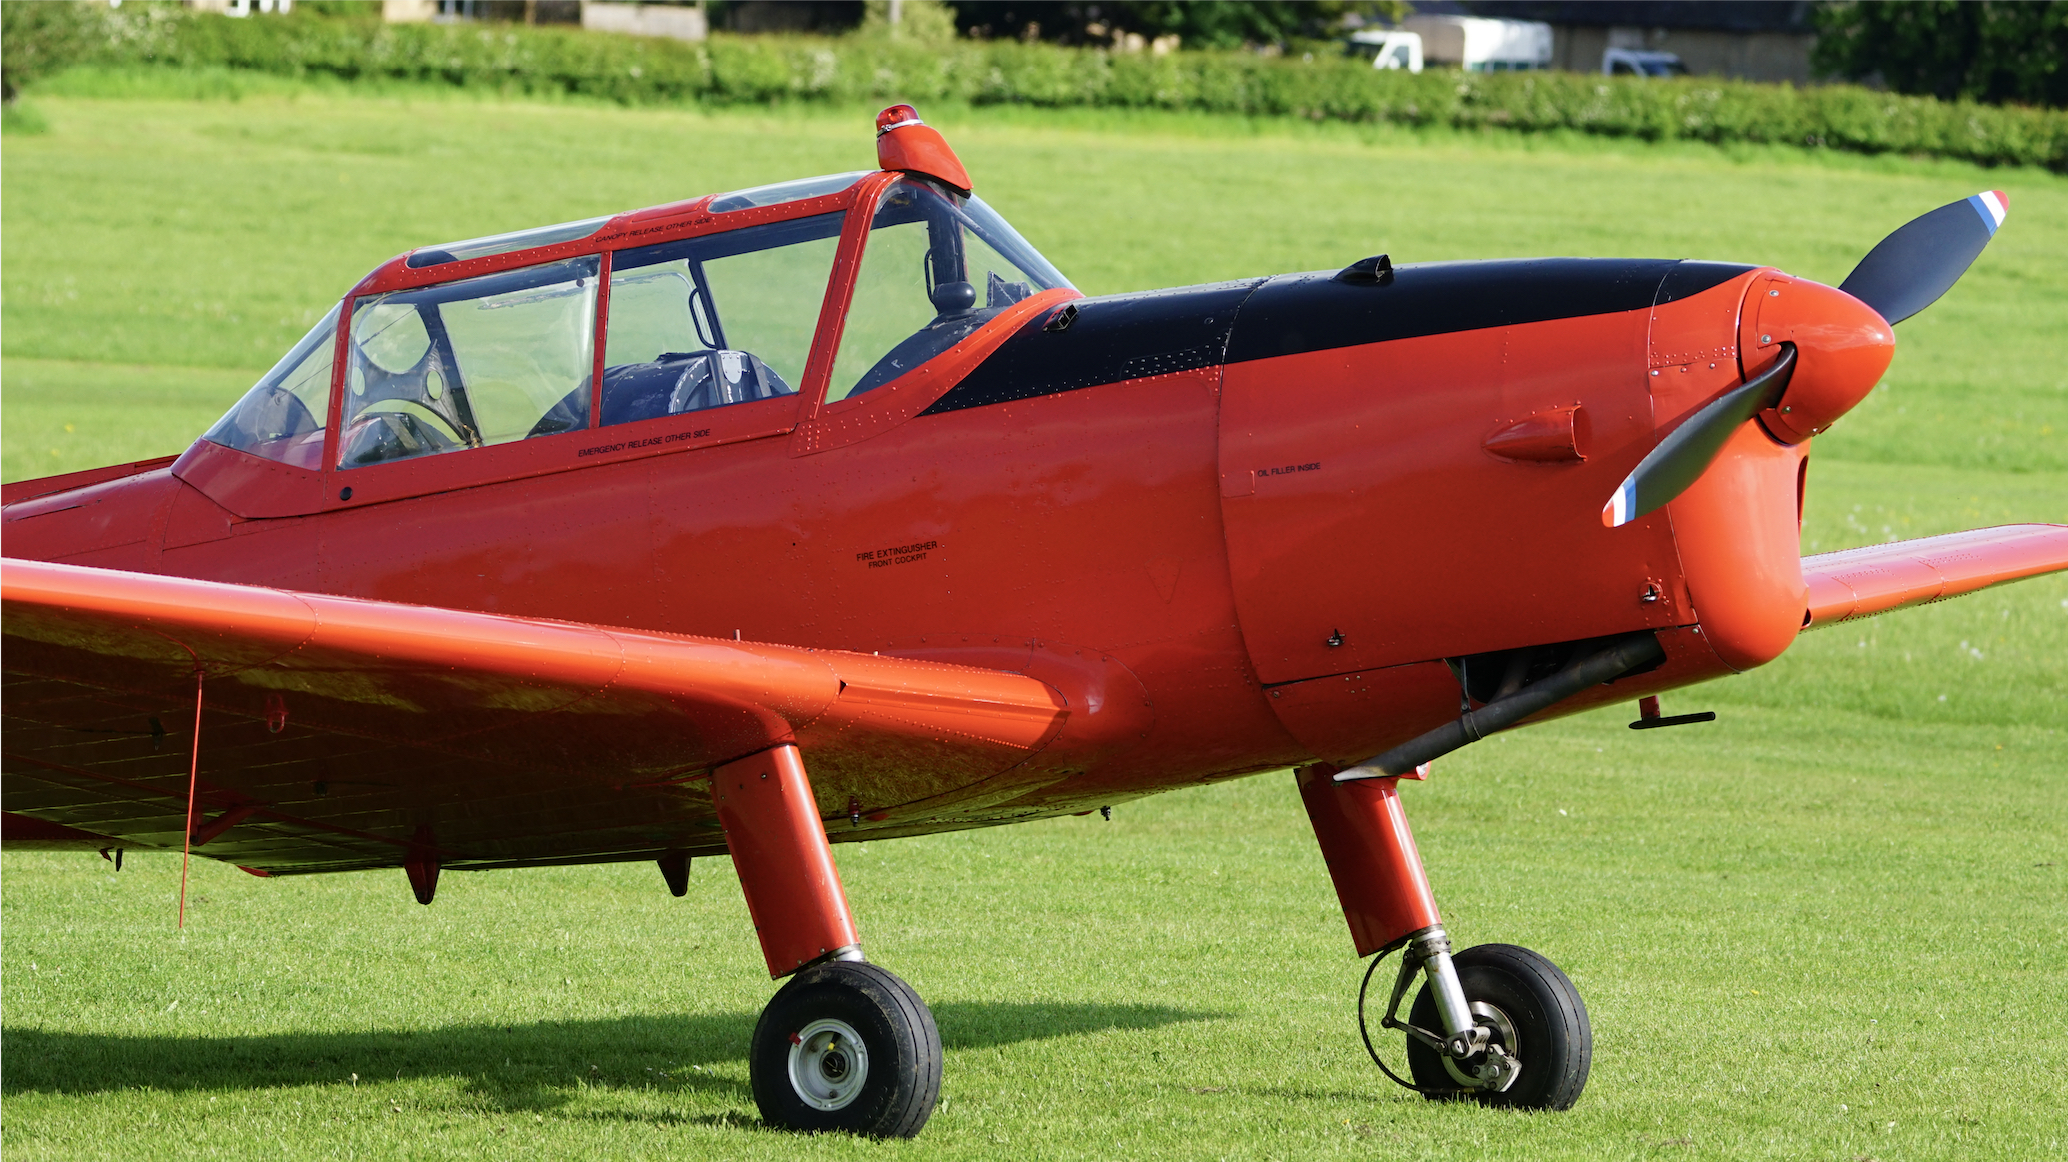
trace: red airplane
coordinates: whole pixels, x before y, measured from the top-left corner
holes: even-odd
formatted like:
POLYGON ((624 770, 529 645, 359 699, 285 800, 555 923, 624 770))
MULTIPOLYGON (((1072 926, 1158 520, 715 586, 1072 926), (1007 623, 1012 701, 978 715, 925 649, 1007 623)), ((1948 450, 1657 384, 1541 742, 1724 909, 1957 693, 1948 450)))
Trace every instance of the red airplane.
POLYGON ((182 455, 5 486, 5 843, 196 850, 265 876, 399 866, 427 905, 443 870, 653 859, 678 896, 695 856, 730 854, 778 990, 752 1035, 751 1086, 774 1126, 911 1136, 938 1096, 941 1046, 930 1012, 908 984, 865 959, 829 845, 1083 813, 1161 790, 1292 767, 1360 957, 1402 951, 1381 1026, 1403 1035, 1412 1089, 1517 1108, 1568 1108, 1587 1081, 1592 1036, 1582 999, 1551 960, 1508 944, 1451 951, 1395 787, 1488 732, 1621 700, 1640 702, 1642 728, 1710 715, 1659 716, 1659 693, 1765 664, 1808 628, 2068 567, 2068 527, 2025 524, 1799 558, 1799 525, 1810 441, 1865 396, 1891 361, 1893 326, 1946 292, 2003 221, 2000 192, 1941 207, 1890 235, 1837 290, 1765 267, 1708 262, 1570 259, 1390 264, 1087 299, 987 205, 942 137, 902 105, 877 119, 880 167, 405 253, 376 269, 182 455))

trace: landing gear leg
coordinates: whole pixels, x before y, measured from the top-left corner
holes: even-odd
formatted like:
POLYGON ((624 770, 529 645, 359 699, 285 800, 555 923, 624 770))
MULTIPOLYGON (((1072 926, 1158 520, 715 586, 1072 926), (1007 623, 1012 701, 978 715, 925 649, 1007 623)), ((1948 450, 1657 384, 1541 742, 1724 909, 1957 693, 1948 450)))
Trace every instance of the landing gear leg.
MULTIPOLYGON (((1386 1068, 1365 1029, 1366 1046, 1388 1076, 1433 1098, 1472 1097, 1484 1104, 1531 1109, 1569 1109, 1584 1087, 1591 1060, 1591 1030, 1584 1006, 1567 976, 1545 957, 1512 945, 1484 945, 1453 954, 1391 777, 1336 784, 1334 767, 1320 764, 1299 769, 1296 779, 1360 957, 1402 949, 1402 961, 1381 1026, 1405 1034, 1411 1083, 1386 1068), (1418 975, 1427 980, 1406 1021, 1398 1019, 1399 1006, 1418 975)), ((1358 1005, 1361 1029, 1365 1018, 1363 992, 1358 1005)), ((1376 959, 1366 977, 1366 988, 1380 963, 1376 959)))
POLYGON ((717 768, 712 781, 714 800, 772 978, 792 976, 766 1007, 754 1033, 749 1057, 751 1088, 764 1119, 775 1127, 809 1131, 843 1131, 882 1137, 912 1137, 925 1125, 938 1098, 942 1053, 938 1032, 928 1007, 904 981, 863 959, 854 922, 797 747, 784 746, 717 768))

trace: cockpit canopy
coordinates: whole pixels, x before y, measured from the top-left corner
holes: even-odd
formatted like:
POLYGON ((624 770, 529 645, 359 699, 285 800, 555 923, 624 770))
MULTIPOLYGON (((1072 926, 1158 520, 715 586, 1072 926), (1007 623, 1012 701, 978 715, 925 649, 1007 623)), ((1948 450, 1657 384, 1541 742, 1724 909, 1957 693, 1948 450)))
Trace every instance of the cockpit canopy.
POLYGON ((627 229, 631 215, 592 219, 422 248, 381 270, 313 329, 203 437, 213 443, 307 470, 348 469, 812 392, 828 404, 874 391, 945 352, 1029 295, 1071 284, 982 200, 921 174, 888 175, 871 187, 872 214, 850 214, 859 186, 876 171, 860 171, 768 185, 707 198, 660 231, 627 229), (861 252, 847 278, 834 278, 843 233, 852 230, 861 252), (423 275, 452 264, 466 264, 469 276, 425 283, 423 275), (815 384, 806 381, 812 353, 823 344, 831 357, 815 384))

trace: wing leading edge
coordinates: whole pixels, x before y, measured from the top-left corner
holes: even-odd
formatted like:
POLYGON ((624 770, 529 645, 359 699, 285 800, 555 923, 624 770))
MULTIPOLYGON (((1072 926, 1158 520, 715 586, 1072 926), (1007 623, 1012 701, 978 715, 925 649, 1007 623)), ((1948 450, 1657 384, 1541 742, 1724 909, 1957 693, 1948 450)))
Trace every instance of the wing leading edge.
POLYGON ((2068 525, 2022 524, 1979 529, 1804 557, 1801 567, 1808 586, 1808 606, 1803 625, 1807 629, 1954 597, 2002 583, 2068 569, 2068 525))
POLYGON ((1070 715, 1065 697, 1047 683, 1020 674, 891 657, 682 636, 9 559, 0 573, 6 672, 5 811, 138 846, 180 847, 196 668, 205 675, 197 838, 201 853, 276 872, 394 865, 429 844, 449 867, 571 862, 725 850, 703 776, 714 766, 790 741, 809 757, 822 814, 914 826, 1048 746, 1070 715))

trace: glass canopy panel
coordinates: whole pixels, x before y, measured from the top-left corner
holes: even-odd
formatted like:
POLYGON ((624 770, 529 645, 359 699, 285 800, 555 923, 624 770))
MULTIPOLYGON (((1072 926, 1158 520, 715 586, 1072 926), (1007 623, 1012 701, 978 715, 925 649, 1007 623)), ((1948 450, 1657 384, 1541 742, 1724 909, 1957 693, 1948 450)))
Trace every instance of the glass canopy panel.
POLYGON ((354 306, 339 457, 345 468, 557 434, 587 426, 599 256, 588 255, 553 263, 361 299, 354 306))
POLYGON ((727 212, 776 205, 829 195, 847 189, 874 171, 854 171, 846 173, 796 180, 722 194, 714 198, 709 208, 714 212, 727 212))
POLYGON ((791 394, 802 378, 838 243, 843 215, 837 212, 750 226, 614 254, 601 416, 604 426, 791 394))
POLYGON ((593 234, 610 220, 610 215, 417 249, 408 258, 405 265, 414 269, 573 241, 593 234))

